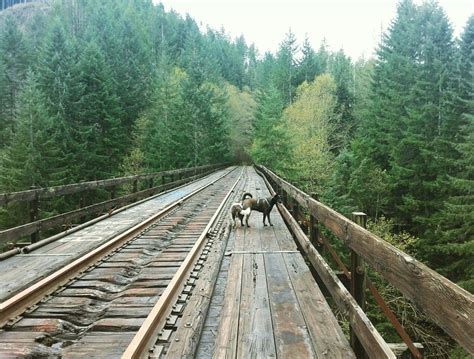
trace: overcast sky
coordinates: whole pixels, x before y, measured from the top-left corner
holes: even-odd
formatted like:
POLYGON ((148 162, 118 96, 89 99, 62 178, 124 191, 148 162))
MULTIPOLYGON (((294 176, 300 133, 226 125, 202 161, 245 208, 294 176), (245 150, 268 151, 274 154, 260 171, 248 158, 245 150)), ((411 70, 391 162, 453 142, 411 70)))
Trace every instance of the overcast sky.
MULTIPOLYGON (((254 43, 262 55, 266 51, 275 52, 290 28, 297 38, 299 43, 302 43, 306 34, 314 48, 318 48, 323 38, 326 38, 327 43, 332 50, 344 49, 345 53, 354 58, 371 56, 380 39, 381 29, 385 30, 396 13, 397 0, 162 0, 166 10, 173 9, 182 15, 189 14, 204 28, 207 24, 212 28, 219 29, 223 26, 228 34, 234 37, 243 34, 248 44, 254 43)), ((456 37, 461 32, 468 18, 474 11, 474 0, 438 0, 439 4, 444 8, 453 26, 456 37)), ((161 1, 153 0, 157 3, 161 1)))

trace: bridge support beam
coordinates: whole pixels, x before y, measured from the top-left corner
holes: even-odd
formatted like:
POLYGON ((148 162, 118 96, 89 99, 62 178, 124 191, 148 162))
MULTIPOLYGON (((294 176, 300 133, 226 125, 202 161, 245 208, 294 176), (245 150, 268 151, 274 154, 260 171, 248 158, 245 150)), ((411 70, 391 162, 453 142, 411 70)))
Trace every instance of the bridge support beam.
MULTIPOLYGON (((366 309, 366 297, 365 293, 366 283, 366 267, 363 260, 355 251, 351 250, 351 275, 350 290, 351 294, 364 312, 366 309)), ((354 333, 353 328, 350 328, 350 333, 351 345, 355 353, 357 358, 368 358, 367 354, 364 349, 361 343, 354 333)), ((366 229, 367 215, 362 212, 352 212, 352 220, 360 226, 366 229)))

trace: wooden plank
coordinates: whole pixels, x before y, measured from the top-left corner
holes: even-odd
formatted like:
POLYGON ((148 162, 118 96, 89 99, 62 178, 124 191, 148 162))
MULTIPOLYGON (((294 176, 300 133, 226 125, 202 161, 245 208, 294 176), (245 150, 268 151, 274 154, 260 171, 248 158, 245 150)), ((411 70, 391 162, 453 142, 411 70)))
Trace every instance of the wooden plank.
POLYGON ((411 300, 463 347, 474 354, 474 342, 471 337, 474 330, 474 296, 420 262, 328 207, 317 201, 287 182, 283 180, 264 167, 260 167, 262 171, 280 186, 302 206, 308 209, 313 216, 342 240, 388 281, 397 288, 407 297, 411 300), (439 303, 444 303, 440 307, 439 303))
POLYGON ((291 268, 288 272, 300 306, 304 319, 313 343, 313 348, 318 358, 356 358, 347 339, 341 329, 324 296, 315 281, 301 254, 288 254, 283 255, 287 268, 291 268))
POLYGON ((283 358, 315 358, 310 337, 303 317, 284 262, 281 254, 265 254, 264 258, 268 287, 268 296, 271 308, 275 341, 277 352, 277 356, 283 358))
POLYGON ((208 258, 201 273, 201 277, 197 282, 190 299, 185 308, 181 321, 185 325, 180 325, 176 331, 175 336, 175 340, 171 342, 166 354, 167 358, 190 358, 194 357, 195 352, 209 308, 210 302, 214 289, 215 282, 219 272, 224 251, 226 247, 229 234, 228 226, 222 236, 222 240, 215 241, 212 247, 208 258))
POLYGON ((264 261, 262 254, 246 254, 244 257, 242 279, 239 324, 237 353, 236 358, 267 358, 276 356, 276 352, 275 341, 273 333, 272 316, 268 299, 268 294, 264 261))
POLYGON ((63 358, 95 358, 99 359, 108 358, 119 358, 128 344, 132 339, 134 333, 93 332, 89 332, 79 341, 73 343, 69 346, 62 348, 61 353, 63 358))
POLYGON ((336 303, 341 310, 348 315, 350 323, 370 357, 375 358, 395 358, 388 346, 357 303, 337 277, 336 275, 314 247, 304 233, 297 223, 285 207, 279 205, 279 209, 285 219, 296 237, 311 263, 330 292, 336 303))
POLYGON ((239 316, 240 300, 240 295, 242 279, 242 273, 243 259, 244 255, 240 254, 236 254, 232 256, 231 263, 229 267, 228 281, 225 293, 225 299, 221 314, 221 318, 218 329, 213 356, 214 359, 235 358, 235 354, 237 351, 237 343, 239 316))

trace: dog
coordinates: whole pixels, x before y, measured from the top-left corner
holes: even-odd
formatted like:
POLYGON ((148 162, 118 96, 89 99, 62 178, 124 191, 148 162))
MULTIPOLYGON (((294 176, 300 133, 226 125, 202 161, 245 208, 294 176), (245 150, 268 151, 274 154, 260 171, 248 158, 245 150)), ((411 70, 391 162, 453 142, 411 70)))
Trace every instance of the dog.
POLYGON ((242 204, 245 200, 253 198, 252 194, 248 192, 247 192, 243 194, 242 198, 241 203, 236 203, 232 204, 231 209, 230 207, 233 228, 235 228, 236 224, 235 218, 238 216, 240 220, 242 228, 244 225, 243 223, 244 215, 242 214, 241 213, 243 209, 243 205, 242 204))
POLYGON ((248 223, 249 218, 252 210, 264 213, 263 214, 263 223, 266 227, 265 219, 268 218, 268 221, 271 227, 272 225, 270 217, 270 213, 276 203, 282 203, 280 196, 276 193, 273 197, 263 198, 258 199, 250 198, 244 199, 242 203, 242 208, 243 208, 240 212, 240 214, 246 217, 245 220, 247 227, 250 227, 248 223))

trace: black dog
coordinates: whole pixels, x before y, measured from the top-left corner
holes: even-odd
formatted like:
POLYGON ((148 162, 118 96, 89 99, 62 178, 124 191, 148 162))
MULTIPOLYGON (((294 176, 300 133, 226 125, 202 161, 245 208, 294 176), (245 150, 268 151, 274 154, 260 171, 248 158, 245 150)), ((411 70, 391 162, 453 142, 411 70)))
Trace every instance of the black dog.
POLYGON ((242 204, 246 199, 250 199, 253 198, 252 194, 251 194, 247 192, 243 194, 241 203, 236 203, 232 204, 231 209, 231 216, 233 224, 234 229, 236 225, 235 217, 238 216, 240 220, 242 226, 244 225, 243 222, 244 215, 241 213, 243 209, 243 205, 242 204))
POLYGON ((263 223, 266 227, 265 220, 267 217, 269 222, 270 226, 274 226, 272 225, 270 217, 270 213, 272 209, 276 203, 281 203, 280 195, 276 194, 272 197, 260 199, 248 198, 243 200, 242 205, 243 210, 239 212, 241 215, 246 216, 246 224, 249 228, 248 220, 250 216, 252 210, 258 211, 263 213, 263 223))

